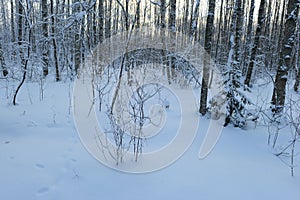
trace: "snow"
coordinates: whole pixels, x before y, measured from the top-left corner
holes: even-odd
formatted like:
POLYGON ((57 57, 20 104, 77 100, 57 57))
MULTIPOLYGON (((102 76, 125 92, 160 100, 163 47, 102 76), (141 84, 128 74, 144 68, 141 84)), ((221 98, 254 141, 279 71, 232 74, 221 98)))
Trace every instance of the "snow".
MULTIPOLYGON (((0 80, 0 164, 0 189, 1 199, 79 199, 202 199, 212 200, 227 199, 236 200, 271 199, 276 200, 300 198, 300 182, 299 169, 296 168, 296 173, 295 177, 290 177, 288 167, 272 154, 272 150, 266 145, 268 134, 265 126, 261 126, 246 131, 229 127, 224 128, 219 140, 212 152, 203 161, 198 158, 199 149, 210 121, 205 117, 200 117, 199 130, 192 145, 181 158, 168 167, 151 173, 139 174, 134 174, 119 172, 103 165, 87 152, 80 140, 75 127, 71 106, 72 91, 73 83, 64 82, 56 83, 47 80, 44 85, 44 99, 40 101, 40 83, 26 83, 19 95, 19 105, 13 107, 6 96, 11 96, 11 89, 4 80, 0 80)), ((169 102, 170 106, 168 114, 173 110, 173 102, 169 102)), ((266 87, 265 91, 259 91, 265 95, 270 92, 266 87)))

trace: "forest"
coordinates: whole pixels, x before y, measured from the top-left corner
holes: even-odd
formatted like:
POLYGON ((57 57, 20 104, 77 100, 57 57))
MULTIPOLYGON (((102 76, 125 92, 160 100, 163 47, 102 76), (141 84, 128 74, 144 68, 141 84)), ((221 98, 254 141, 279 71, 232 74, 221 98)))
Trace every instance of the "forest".
MULTIPOLYGON (((143 26, 167 28, 187 34, 196 41, 203 45, 207 52, 222 70, 231 64, 228 73, 232 73, 232 77, 233 89, 242 87, 246 90, 253 85, 258 78, 269 78, 273 83, 274 89, 271 101, 273 113, 280 112, 285 102, 287 80, 293 81, 294 92, 298 92, 300 75, 299 67, 299 20, 298 16, 299 4, 298 0, 282 1, 256 1, 234 0, 201 2, 196 0, 178 1, 174 0, 166 1, 143 1, 139 0, 111 1, 73 1, 69 0, 61 1, 15 1, 1 0, 1 35, 0 58, 2 79, 7 78, 23 82, 23 79, 34 80, 45 78, 48 74, 55 75, 55 80, 73 79, 78 72, 79 66, 98 44, 112 35, 132 29, 137 29, 143 26), (228 53, 232 50, 232 54, 228 53)), ((205 115, 208 101, 204 97, 208 90, 203 86, 200 113, 205 115)), ((14 105, 17 99, 13 98, 14 105)), ((234 116, 235 111, 231 111, 234 116)))
MULTIPOLYGON (((96 107, 96 115, 104 124, 105 133, 114 146, 104 157, 112 157, 113 162, 118 165, 126 160, 127 151, 132 151, 132 160, 138 162, 139 158, 143 159, 143 152, 147 150, 147 143, 155 134, 146 132, 146 128, 157 131, 165 130, 156 128, 166 124, 169 133, 176 129, 180 131, 180 125, 189 127, 186 132, 196 128, 194 118, 201 121, 216 120, 224 130, 246 132, 265 132, 266 147, 290 169, 290 175, 295 176, 295 170, 299 164, 300 118, 300 19, 299 14, 300 0, 0 0, 0 103, 10 111, 27 103, 24 99, 28 98, 31 105, 39 105, 32 96, 35 86, 31 88, 31 84, 37 84, 38 103, 47 98, 49 84, 63 84, 67 91, 61 91, 61 95, 67 94, 66 105, 68 114, 73 113, 75 118, 82 114, 78 102, 90 102, 85 97, 93 96, 85 114, 90 115, 92 106, 96 107), (175 119, 178 113, 186 117, 194 116, 194 110, 197 116, 190 120, 189 125, 182 125, 184 121, 176 122, 165 122, 166 115, 175 119), (185 91, 190 86, 196 97, 196 103, 185 97, 185 91), (92 88, 87 89, 81 88, 79 82, 90 81, 92 88), (94 91, 86 95, 82 90, 94 91), (70 83, 75 88, 72 95, 70 83)), ((88 135, 95 138, 95 145, 98 149, 109 148, 95 131, 95 135, 88 135)), ((54 111, 52 105, 49 116, 54 125, 60 118, 58 109, 54 111)), ((94 127, 83 126, 82 130, 96 131, 94 127)), ((215 136, 215 142, 207 153, 208 155, 221 135, 215 136)), ((77 129, 81 129, 78 120, 74 118, 77 129)), ((87 147, 92 154, 96 153, 87 147)), ((80 139, 85 140, 81 134, 80 139)))

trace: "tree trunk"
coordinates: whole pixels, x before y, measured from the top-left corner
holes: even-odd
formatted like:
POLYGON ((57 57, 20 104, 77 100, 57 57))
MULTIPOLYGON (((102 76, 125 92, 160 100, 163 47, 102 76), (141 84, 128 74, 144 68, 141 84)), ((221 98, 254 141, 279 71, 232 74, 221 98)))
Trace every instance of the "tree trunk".
POLYGON ((105 23, 105 38, 109 38, 111 35, 111 14, 112 2, 109 0, 107 0, 106 3, 106 10, 105 14, 106 12, 105 23))
POLYGON ((11 14, 10 12, 11 15, 10 16, 11 20, 10 18, 11 22, 11 37, 12 35, 11 41, 14 42, 15 42, 16 38, 15 37, 15 23, 14 12, 15 14, 14 7, 14 0, 11 0, 10 3, 11 14))
MULTIPOLYGON (((214 28, 213 24, 214 20, 215 4, 215 0, 209 0, 209 6, 207 19, 205 37, 205 42, 204 46, 206 53, 207 56, 210 56, 211 52, 212 42, 213 28, 214 28)), ((204 65, 203 70, 202 81, 200 99, 200 105, 199 112, 203 115, 205 115, 207 111, 207 100, 208 90, 209 70, 209 64, 210 58, 204 58, 204 65)))
MULTIPOLYGON (((81 58, 81 32, 80 25, 81 25, 80 21, 76 20, 74 27, 74 32, 75 30, 74 37, 74 63, 76 76, 78 74, 79 66, 80 68, 81 58)), ((75 16, 80 12, 80 0, 73 0, 72 14, 75 16)))
POLYGON ((170 0, 169 15, 169 29, 175 31, 176 29, 176 0, 170 0))
MULTIPOLYGON (((23 75, 21 81, 18 86, 14 94, 13 99, 13 105, 17 105, 17 96, 19 92, 19 91, 24 83, 26 78, 27 72, 28 59, 30 55, 30 46, 31 40, 30 42, 31 36, 31 29, 28 19, 29 21, 29 13, 26 13, 26 18, 23 16, 25 15, 24 8, 21 1, 19 1, 18 6, 18 20, 17 25, 18 23, 18 39, 19 53, 21 62, 21 66, 23 71, 23 75), (25 49, 21 46, 23 46, 23 39, 24 41, 23 33, 25 33, 28 31, 26 46, 27 46, 27 56, 25 59, 25 49), (24 27, 23 25, 24 22, 24 27), (23 30, 24 28, 24 32, 23 30)), ((27 11, 29 10, 29 6, 27 1, 27 11)))
POLYGON ((235 6, 237 18, 236 19, 235 42, 235 59, 237 63, 237 66, 241 69, 240 63, 241 47, 240 47, 242 35, 243 21, 243 12, 244 14, 242 7, 242 0, 238 0, 235 2, 237 2, 235 6))
POLYGON ((247 72, 246 78, 244 82, 245 87, 249 87, 252 75, 253 69, 255 63, 255 59, 258 47, 259 47, 260 39, 260 38, 262 34, 262 28, 265 18, 265 0, 261 0, 259 10, 258 19, 258 23, 256 29, 255 36, 254 45, 251 51, 250 61, 247 72))
MULTIPOLYGON (((90 35, 92 42, 92 48, 93 48, 97 45, 99 40, 98 41, 97 32, 97 17, 96 12, 97 14, 96 8, 97 8, 96 4, 97 5, 95 1, 93 8, 92 15, 91 13, 92 17, 91 16, 92 20, 92 24, 91 27, 92 35, 90 35)), ((91 3, 93 2, 92 0, 91 3)))
POLYGON ((297 92, 298 92, 299 88, 300 80, 300 70, 298 67, 298 72, 296 78, 296 80, 294 86, 294 91, 297 92))
MULTIPOLYGON (((104 7, 103 2, 105 1, 99 1, 98 10, 99 20, 99 42, 102 43, 104 38, 104 7)), ((94 40, 97 41, 98 41, 98 40, 94 40)))
POLYGON ((161 0, 160 10, 161 14, 160 23, 161 28, 165 28, 166 26, 166 22, 165 18, 166 12, 166 0, 161 0))
POLYGON ((243 66, 243 75, 245 75, 247 70, 246 65, 248 65, 248 63, 251 53, 251 46, 250 46, 252 39, 251 40, 253 33, 252 35, 253 23, 253 18, 255 7, 255 0, 251 0, 251 2, 249 12, 249 16, 247 28, 246 41, 244 53, 243 66))
POLYGON ((292 52, 297 34, 295 33, 297 23, 299 7, 299 0, 289 0, 288 4, 287 13, 285 21, 284 37, 282 42, 281 49, 277 72, 274 87, 272 99, 273 111, 275 113, 282 112, 285 102, 286 94, 286 85, 289 69, 291 68, 291 64, 292 52))
POLYGON ((218 27, 218 31, 216 44, 215 55, 215 59, 218 59, 219 45, 221 33, 221 30, 223 22, 223 2, 225 1, 221 1, 220 10, 219 20, 218 27))
POLYGON ((129 21, 129 1, 131 0, 126 0, 125 5, 125 11, 124 15, 125 19, 125 25, 126 31, 129 31, 130 24, 129 21))
POLYGON ((57 14, 58 13, 54 13, 54 3, 53 1, 55 0, 51 0, 50 2, 51 6, 50 4, 51 21, 51 35, 53 47, 54 64, 55 65, 56 77, 56 81, 60 81, 60 77, 59 68, 57 52, 57 46, 55 34, 55 14, 57 14))
POLYGON ((4 77, 8 75, 8 73, 4 59, 3 54, 2 45, 2 41, 0 37, 0 64, 2 69, 2 73, 4 77))
MULTIPOLYGON (((2 41, 4 41, 8 38, 6 36, 9 34, 4 34, 3 39, 0 37, 0 64, 2 69, 2 73, 4 77, 8 75, 8 71, 6 65, 3 54, 2 45, 2 41)), ((3 22, 2 21, 4 30, 7 30, 7 26, 6 15, 4 2, 5 1, 1 0, 2 8, 3 22)))
POLYGON ((182 32, 187 34, 188 32, 189 34, 188 18, 189 20, 189 9, 190 3, 189 5, 189 0, 185 0, 184 9, 184 14, 181 26, 181 30, 182 32))
POLYGON ((140 20, 141 22, 140 17, 140 9, 141 11, 140 6, 141 1, 139 0, 137 0, 137 4, 136 17, 136 28, 140 28, 140 20))
POLYGON ((48 9, 47 0, 43 0, 41 1, 42 15, 42 33, 43 37, 42 54, 43 70, 43 74, 45 78, 48 75, 49 71, 48 69, 49 65, 49 54, 48 31, 48 9))
POLYGON ((195 34, 197 27, 198 16, 199 10, 200 0, 196 0, 195 6, 191 16, 190 29, 190 35, 189 33, 190 37, 196 36, 195 35, 195 34))

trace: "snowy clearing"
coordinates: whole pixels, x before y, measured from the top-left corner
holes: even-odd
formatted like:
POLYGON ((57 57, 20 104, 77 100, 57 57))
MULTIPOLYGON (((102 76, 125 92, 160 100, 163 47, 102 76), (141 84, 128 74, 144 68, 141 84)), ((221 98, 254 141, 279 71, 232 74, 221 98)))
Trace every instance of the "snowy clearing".
POLYGON ((21 92, 18 106, 12 106, 5 97, 5 82, 1 80, 1 100, 0 104, 1 110, 0 165, 0 189, 1 199, 138 199, 197 199, 202 198, 210 200, 216 199, 279 199, 300 199, 300 177, 296 170, 296 176, 290 177, 287 166, 272 154, 272 150, 268 147, 267 142, 268 133, 265 127, 258 127, 254 130, 244 131, 230 127, 224 128, 220 140, 208 157, 203 160, 198 159, 199 146, 203 140, 204 132, 208 125, 209 119, 201 118, 199 132, 192 146, 178 161, 166 168, 153 173, 136 175, 119 172, 106 167, 92 157, 84 148, 77 134, 70 109, 70 93, 72 93, 72 83, 58 83, 46 82, 44 86, 45 92, 44 99, 40 102, 40 83, 27 83, 21 92))

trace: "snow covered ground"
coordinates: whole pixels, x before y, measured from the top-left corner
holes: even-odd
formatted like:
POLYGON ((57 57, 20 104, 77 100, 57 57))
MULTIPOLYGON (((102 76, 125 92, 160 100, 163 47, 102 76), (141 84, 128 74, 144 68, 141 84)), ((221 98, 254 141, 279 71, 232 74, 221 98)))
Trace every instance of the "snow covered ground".
POLYGON ((6 82, 1 79, 0 86, 0 199, 10 200, 19 199, 29 200, 34 199, 92 199, 200 199, 213 200, 228 199, 235 200, 260 199, 265 200, 300 199, 300 170, 296 167, 296 175, 291 177, 287 166, 272 154, 272 150, 268 147, 267 142, 268 133, 265 127, 258 127, 252 130, 241 130, 230 127, 224 128, 220 139, 212 152, 203 160, 198 159, 199 148, 203 140, 204 134, 209 122, 207 118, 201 118, 199 131, 193 144, 183 156, 173 164, 168 167, 152 173, 140 174, 128 174, 114 170, 103 165, 92 157, 83 146, 76 131, 73 119, 71 104, 73 83, 59 83, 47 82, 43 85, 44 93, 42 101, 40 83, 26 83, 21 90, 18 98, 19 106, 14 106, 10 104, 11 90, 6 88, 6 82))

